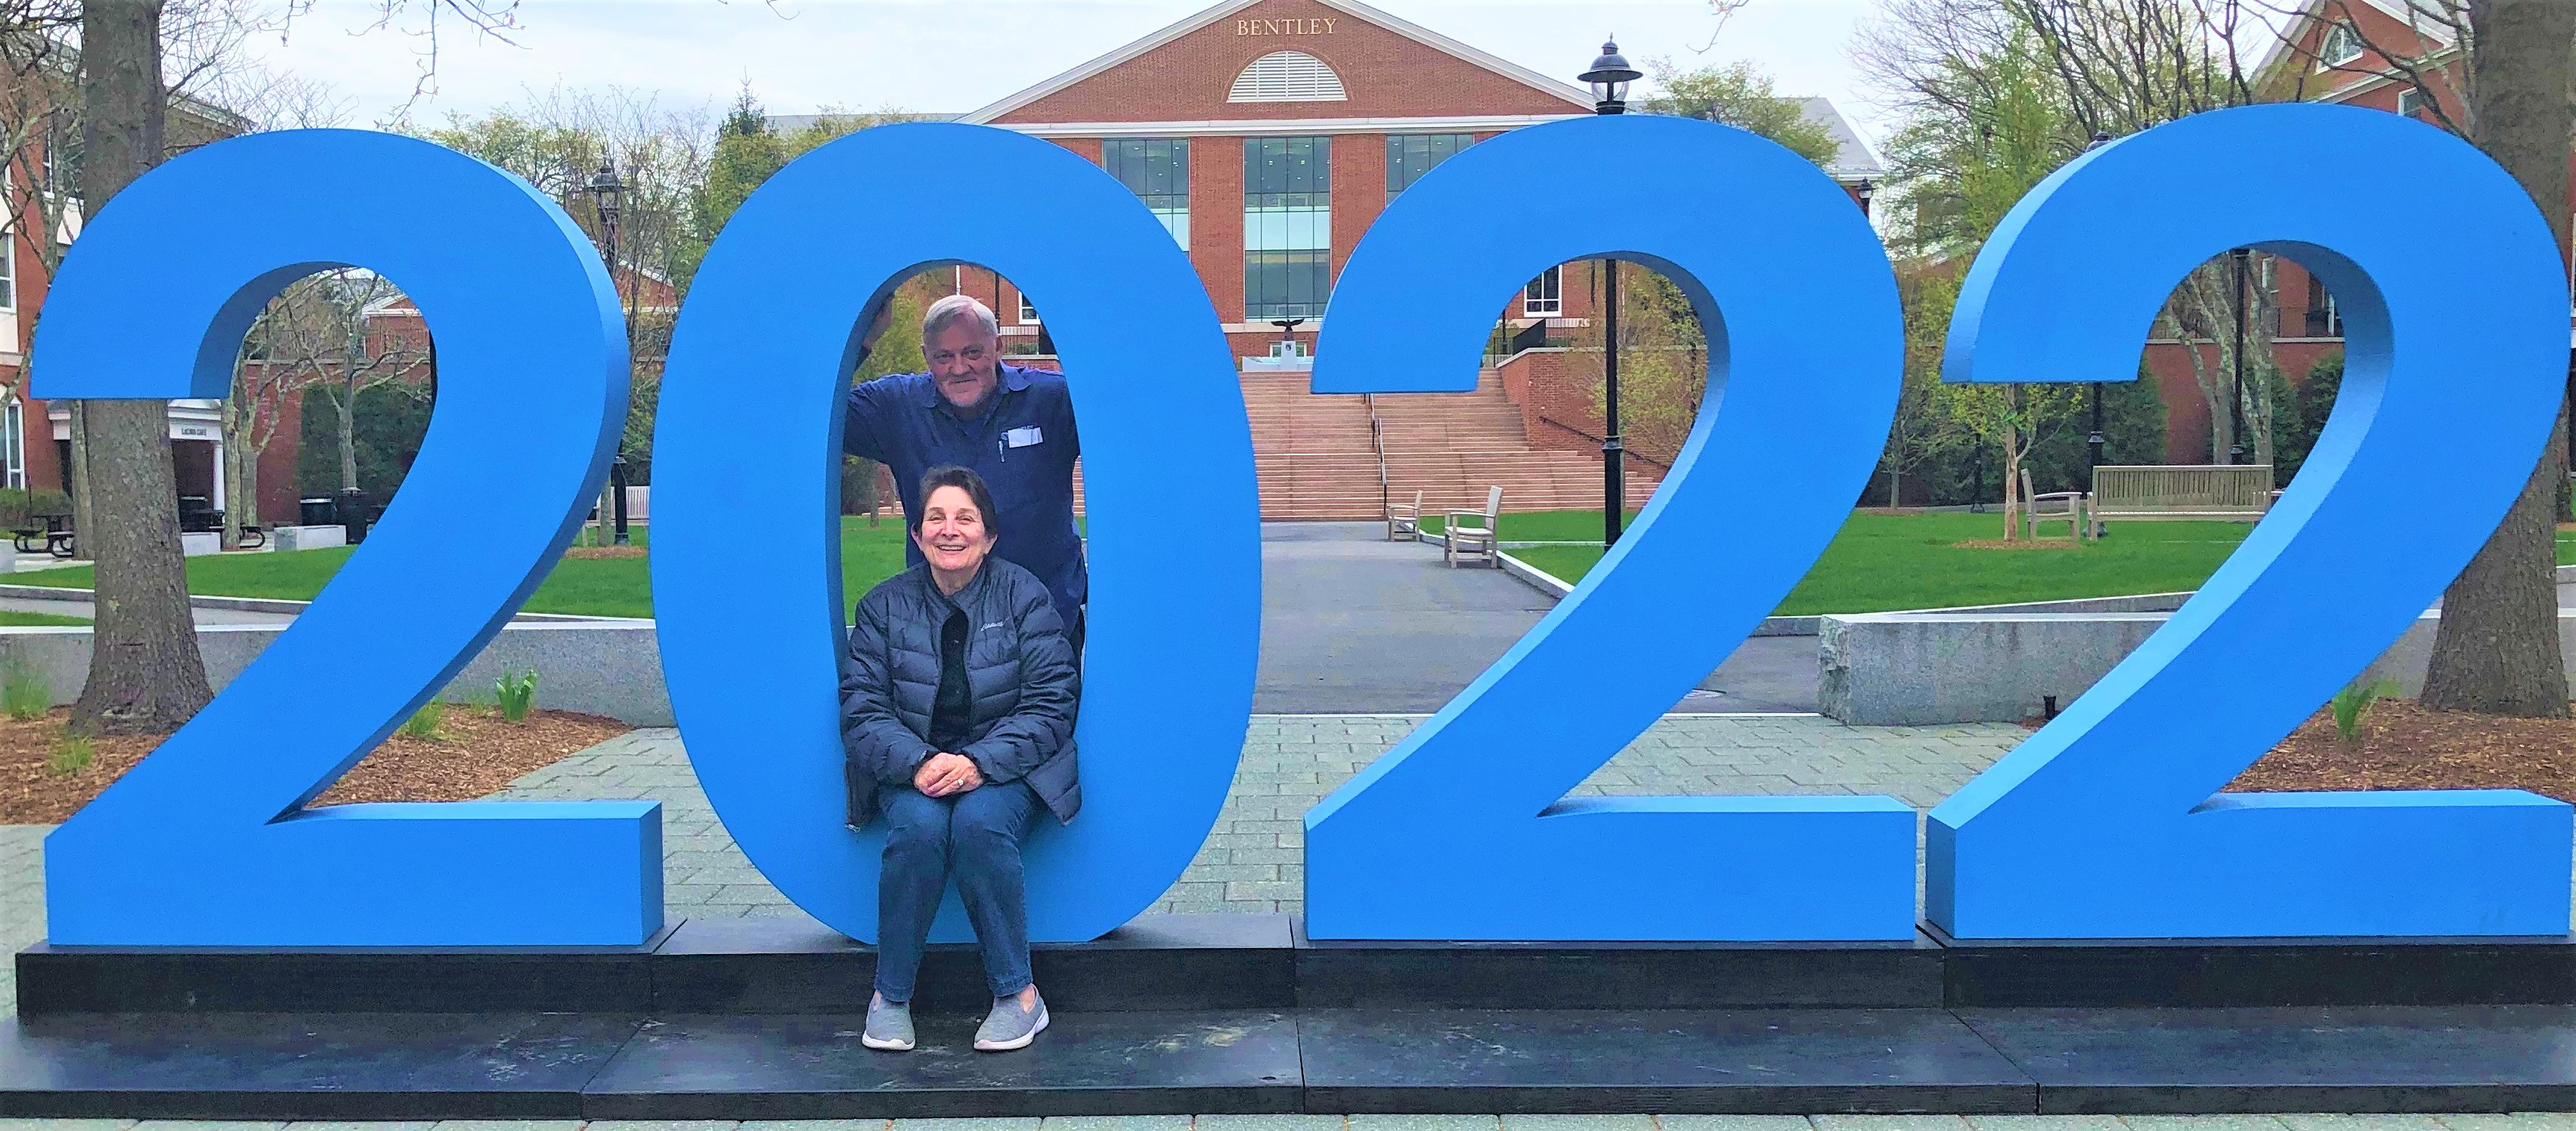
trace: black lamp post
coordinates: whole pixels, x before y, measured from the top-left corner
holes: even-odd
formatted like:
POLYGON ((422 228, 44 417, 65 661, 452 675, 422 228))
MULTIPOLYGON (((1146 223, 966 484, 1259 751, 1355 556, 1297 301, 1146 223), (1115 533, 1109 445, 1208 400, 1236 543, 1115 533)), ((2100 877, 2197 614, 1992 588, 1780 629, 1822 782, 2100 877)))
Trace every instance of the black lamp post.
POLYGON ((598 172, 588 180, 584 189, 593 195, 596 214, 602 233, 604 257, 613 281, 616 264, 616 250, 618 223, 621 209, 621 198, 624 187, 611 162, 604 161, 598 172))
MULTIPOLYGON (((1618 403, 1618 370, 1619 366, 1617 262, 1607 258, 1600 260, 1595 272, 1603 281, 1605 340, 1605 436, 1602 446, 1605 498, 1605 551, 1620 538, 1624 514, 1624 452, 1618 403)), ((1579 78, 1588 84, 1596 101, 1596 115, 1623 115, 1629 85, 1642 76, 1620 53, 1614 41, 1605 41, 1600 54, 1579 78)))
MULTIPOLYGON (((598 172, 590 178, 584 189, 592 194, 603 241, 603 257, 614 291, 617 262, 617 235, 623 185, 610 161, 604 161, 598 172)), ((626 461, 621 451, 612 462, 610 476, 614 530, 613 545, 630 546, 629 513, 626 486, 626 461)))
MULTIPOLYGON (((2105 442, 2102 394, 2102 383, 2097 379, 2090 385, 2090 430, 2088 438, 2088 492, 2090 472, 2102 465, 2105 442)), ((2096 131, 2087 148, 2088 152, 2106 145, 2112 139, 2108 131, 2096 131)))
POLYGON ((2233 299, 2234 315, 2233 389, 2230 401, 2231 433, 2233 438, 2229 450, 2228 462, 2232 465, 2245 463, 2246 448, 2244 441, 2243 388, 2245 376, 2245 355, 2247 332, 2246 285, 2250 249, 2241 247, 2231 250, 2234 293, 2233 299))
POLYGON ((1871 216, 1871 207, 1874 194, 1874 186, 1872 180, 1868 178, 1863 178, 1856 187, 1855 195, 1865 217, 1871 216))

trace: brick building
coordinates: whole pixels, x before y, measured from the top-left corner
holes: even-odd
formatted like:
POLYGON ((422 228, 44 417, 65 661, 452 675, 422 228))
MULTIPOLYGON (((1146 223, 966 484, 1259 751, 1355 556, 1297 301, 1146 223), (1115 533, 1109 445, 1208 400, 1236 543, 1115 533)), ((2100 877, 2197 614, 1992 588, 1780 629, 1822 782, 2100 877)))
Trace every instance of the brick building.
MULTIPOLYGON (((2251 73, 2257 101, 2312 101, 2355 106, 2401 114, 2438 125, 2458 122, 2461 56, 2447 29, 2436 20, 2409 14, 2405 0, 2308 0, 2292 14, 2251 73), (2405 72, 2409 67, 2427 74, 2433 106, 2405 72)), ((2333 296, 2293 260, 2256 255, 2249 261, 2250 285, 2268 295, 2276 320, 2271 327, 2274 360, 2292 381, 2302 380, 2319 360, 2343 351, 2343 329, 2333 296)), ((2166 463, 2224 462, 2227 452, 2212 453, 2209 410, 2196 381, 2186 346, 2170 337, 2151 338, 2145 355, 2168 410, 2166 463)), ((2353 154, 2353 166, 2340 175, 2365 175, 2374 168, 2369 154, 2353 154)), ((2408 205, 2400 192, 2387 200, 2391 222, 2402 222, 2408 205)), ((2204 345, 2204 356, 2216 366, 2218 352, 2204 345)), ((2564 206, 2576 215, 2576 187, 2564 206)), ((2576 170, 2576 150, 2571 150, 2571 170, 2576 170)), ((2321 178, 2339 175, 2320 169, 2321 178)))
MULTIPOLYGON (((1588 324, 1594 285, 1589 262, 1551 269, 1498 311, 1497 350, 1475 395, 1309 396, 1304 377, 1334 279, 1352 248, 1392 199, 1451 154, 1510 129, 1593 113, 1589 92, 1351 0, 1230 0, 957 119, 1044 137, 1098 163, 1137 192, 1189 254, 1239 356, 1269 518, 1374 516, 1381 491, 1406 498, 1421 489, 1433 507, 1481 503, 1488 485, 1505 485, 1507 509, 1599 505, 1598 421, 1587 386, 1570 378, 1563 340, 1588 324), (1285 334, 1272 320, 1305 319, 1285 334)), ((953 270, 952 288, 984 298, 1001 318, 1006 350, 1052 362, 1041 313, 1007 280, 971 266, 953 270)), ((1831 172, 1858 198, 1880 165, 1828 101, 1817 97, 1800 105, 1843 144, 1831 172)), ((1601 28, 1565 28, 1567 75, 1588 66, 1601 28)), ((1632 499, 1643 501, 1660 469, 1647 464, 1631 475, 1632 499)))
MULTIPOLYGON (((27 348, 47 294, 50 255, 77 238, 85 211, 78 194, 77 124, 67 115, 58 116, 48 108, 72 96, 68 74, 15 75, 17 110, 39 125, 25 132, 22 150, 9 155, 6 184, 0 188, 0 210, 9 221, 0 227, 0 487, 33 491, 68 491, 68 407, 28 395, 26 384, 27 348)), ((221 498, 220 400, 171 401, 170 437, 181 496, 221 498)), ((248 123, 228 111, 194 99, 180 97, 171 107, 165 128, 173 150, 181 150, 241 132, 248 123)))

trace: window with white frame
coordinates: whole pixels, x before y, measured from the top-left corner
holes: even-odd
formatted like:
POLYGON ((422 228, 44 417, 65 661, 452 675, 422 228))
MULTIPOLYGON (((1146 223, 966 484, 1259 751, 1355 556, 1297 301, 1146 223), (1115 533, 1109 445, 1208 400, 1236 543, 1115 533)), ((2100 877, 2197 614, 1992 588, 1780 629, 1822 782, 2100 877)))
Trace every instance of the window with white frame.
POLYGON ((2350 25, 2336 24, 2327 30, 2320 44, 2319 53, 2321 62, 2328 66, 2340 66, 2351 63, 2362 55, 2364 49, 2360 35, 2350 25))
POLYGON ((2419 88, 2409 87, 2400 91, 2397 98, 2396 110, 2401 116, 2415 117, 2422 108, 2422 93, 2419 88))
POLYGON ((0 429, 5 429, 5 437, 0 437, 0 461, 5 461, 5 485, 10 488, 23 490, 27 487, 24 446, 24 405, 18 397, 11 395, 0 410, 0 429))
POLYGON ((1239 74, 1230 91, 1228 102, 1253 102, 1345 101, 1348 95, 1337 74, 1321 60, 1302 51, 1273 51, 1256 59, 1239 74))
POLYGON ((16 236, 14 225, 7 229, 0 229, 0 310, 16 310, 18 305, 15 283, 15 256, 16 236))
POLYGON ((1330 138, 1324 137, 1245 138, 1244 146, 1245 316, 1250 321, 1321 316, 1329 292, 1330 206, 1330 138))
POLYGON ((1189 248, 1189 140, 1185 138, 1108 139, 1103 146, 1103 168, 1137 195, 1184 249, 1189 248))
POLYGON ((1552 266, 1528 283, 1525 289, 1523 312, 1526 317, 1562 315, 1562 266, 1552 266))
POLYGON ((1023 324, 1036 324, 1041 321, 1038 311, 1025 292, 1019 292, 1018 297, 1018 323, 1023 324))

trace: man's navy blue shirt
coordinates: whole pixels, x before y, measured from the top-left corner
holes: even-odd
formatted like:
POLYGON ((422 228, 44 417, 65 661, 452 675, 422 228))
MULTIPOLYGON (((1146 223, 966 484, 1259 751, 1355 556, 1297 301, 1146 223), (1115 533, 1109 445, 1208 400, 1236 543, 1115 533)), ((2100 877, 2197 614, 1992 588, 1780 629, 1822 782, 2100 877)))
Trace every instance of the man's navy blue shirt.
MULTIPOLYGON (((983 414, 971 419, 959 416, 927 373, 891 375, 857 385, 849 396, 844 436, 846 452, 888 465, 907 516, 920 514, 919 484, 925 472, 940 466, 962 466, 976 471, 987 483, 999 514, 990 518, 999 540, 993 553, 1028 570, 1046 584, 1065 623, 1071 627, 1088 595, 1082 542, 1073 517, 1072 478, 1079 442, 1067 384, 1059 373, 1000 364, 998 385, 983 414)), ((907 538, 907 562, 922 562, 918 547, 907 538)))

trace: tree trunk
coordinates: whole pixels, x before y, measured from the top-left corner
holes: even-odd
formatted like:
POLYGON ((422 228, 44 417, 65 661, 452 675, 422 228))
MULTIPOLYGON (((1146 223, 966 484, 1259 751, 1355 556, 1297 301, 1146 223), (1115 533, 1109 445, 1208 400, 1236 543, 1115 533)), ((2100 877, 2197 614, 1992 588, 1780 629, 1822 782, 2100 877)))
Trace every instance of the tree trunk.
POLYGON ((356 393, 352 390, 345 403, 334 399, 337 412, 336 429, 341 492, 345 493, 359 489, 358 473, 354 447, 354 413, 356 393))
MULTIPOLYGON (((2570 717, 2558 631, 2554 533, 2559 491, 2567 473, 2564 400, 2533 475, 2495 533, 2445 593, 2422 700, 2428 707, 2521 717, 2570 717)), ((2561 0, 2471 0, 2469 11, 2475 30, 2474 142, 2513 175, 2537 200, 2562 251, 2567 245, 2569 218, 2566 209, 2571 106, 2569 96, 2571 48, 2576 48, 2576 7, 2561 0)))
MULTIPOLYGON (((81 411, 91 509, 80 517, 77 540, 96 564, 96 615, 93 654, 84 691, 73 709, 73 729, 90 733, 161 733, 179 727, 211 698, 186 593, 166 403, 159 400, 92 400, 81 411)), ((85 204, 91 214, 163 157, 165 91, 160 77, 160 0, 87 0, 82 16, 83 182, 85 204)))
POLYGON ((237 435, 227 435, 224 468, 226 502, 222 545, 228 550, 240 548, 244 529, 258 524, 256 497, 256 475, 258 452, 248 444, 248 430, 244 429, 237 435))

